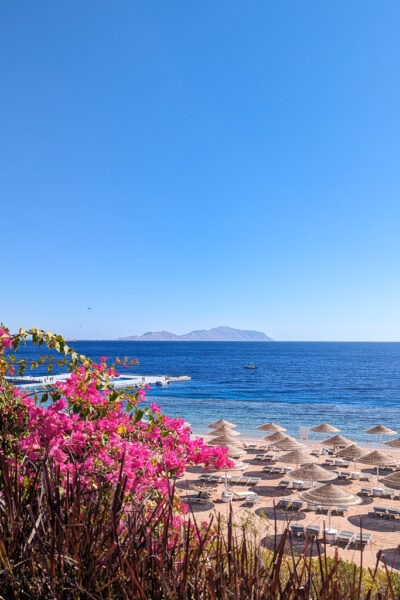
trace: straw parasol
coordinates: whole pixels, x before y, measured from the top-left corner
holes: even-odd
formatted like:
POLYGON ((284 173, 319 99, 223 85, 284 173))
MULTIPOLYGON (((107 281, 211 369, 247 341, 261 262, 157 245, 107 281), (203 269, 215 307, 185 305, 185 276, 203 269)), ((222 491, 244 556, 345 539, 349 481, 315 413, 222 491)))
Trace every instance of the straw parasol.
POLYGON ((339 434, 338 434, 334 436, 326 439, 319 443, 326 445, 324 446, 332 446, 335 448, 342 446, 346 446, 352 444, 352 440, 349 439, 339 434))
POLYGON ((257 430, 268 431, 273 433, 285 431, 287 430, 283 427, 277 424, 270 422, 271 423, 266 423, 256 427, 257 430))
POLYGON ((279 442, 285 439, 289 439, 289 436, 281 432, 277 432, 263 437, 264 440, 273 444, 276 442, 279 442))
POLYGON ((375 450, 368 453, 361 457, 359 460, 362 464, 367 464, 376 466, 377 470, 377 483, 378 485, 379 471, 379 467, 393 465, 395 461, 393 457, 381 452, 380 450, 375 450))
POLYGON ((236 439, 233 437, 226 435, 219 435, 212 438, 208 441, 208 445, 213 446, 224 446, 229 445, 234 446, 238 448, 242 448, 243 446, 241 441, 236 439))
POLYGON ((303 464, 309 463, 313 460, 308 453, 303 450, 301 446, 284 454, 280 458, 280 462, 283 462, 291 464, 296 464, 297 467, 303 464))
POLYGON ((307 502, 329 507, 328 516, 328 529, 330 529, 331 523, 331 510, 332 506, 349 506, 357 504, 361 502, 361 498, 350 493, 344 488, 331 483, 326 484, 314 487, 302 493, 300 497, 307 502))
POLYGON ((386 485, 388 485, 393 488, 400 488, 400 471, 396 471, 380 479, 380 481, 386 485))
POLYGON ((400 448, 400 437, 392 440, 387 440, 389 441, 384 442, 384 446, 385 445, 395 448, 400 448))
POLYGON ((235 424, 223 419, 220 419, 207 425, 207 427, 212 429, 220 427, 221 425, 224 426, 231 428, 236 427, 236 424, 235 424))
POLYGON ((358 445, 353 443, 338 451, 337 454, 339 457, 347 459, 355 463, 355 468, 358 460, 368 452, 358 445))
POLYGON ((227 435, 235 437, 239 436, 242 434, 240 432, 232 428, 225 425, 222 425, 217 427, 213 428, 212 433, 212 435, 227 435))
POLYGON ((315 463, 310 463, 310 462, 295 470, 288 473, 289 477, 302 480, 311 481, 314 487, 314 482, 324 482, 331 481, 337 477, 337 474, 330 471, 315 463))
POLYGON ((369 429, 365 430, 365 433, 378 436, 379 444, 380 446, 382 443, 382 436, 385 435, 393 435, 397 432, 381 424, 379 424, 369 429))
POLYGON ((327 423, 322 423, 322 424, 315 426, 311 428, 311 431, 320 433, 324 433, 328 434, 333 433, 337 433, 341 430, 327 423))
POLYGON ((295 438, 288 436, 287 437, 287 438, 273 444, 279 450, 287 451, 294 450, 298 448, 303 448, 304 446, 305 445, 299 443, 295 438))

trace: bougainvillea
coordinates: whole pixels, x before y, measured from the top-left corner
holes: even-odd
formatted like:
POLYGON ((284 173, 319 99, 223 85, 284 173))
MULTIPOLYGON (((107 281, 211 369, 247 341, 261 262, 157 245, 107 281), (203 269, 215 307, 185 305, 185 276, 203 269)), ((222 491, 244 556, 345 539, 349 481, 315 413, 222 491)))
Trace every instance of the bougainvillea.
MULTIPOLYGON (((188 465, 198 464, 219 469, 231 464, 225 448, 210 447, 201 439, 192 439, 188 428, 183 420, 164 416, 156 404, 144 405, 145 390, 117 390, 112 386, 113 378, 118 375, 114 367, 108 367, 104 356, 97 364, 85 357, 77 354, 67 345, 61 336, 35 329, 22 330, 12 335, 4 325, 0 329, 0 433, 2 437, 1 452, 4 458, 17 456, 19 476, 29 479, 45 459, 58 473, 65 486, 78 478, 84 488, 90 489, 106 482, 114 485, 123 478, 127 499, 161 499, 170 493, 171 481, 182 475, 188 465), (67 381, 60 381, 33 398, 23 393, 6 376, 17 372, 22 375, 27 365, 25 359, 17 360, 18 345, 28 339, 40 346, 44 344, 60 353, 62 358, 59 364, 66 364, 71 372, 67 381)), ((31 364, 31 368, 44 361, 43 356, 37 363, 31 364)))

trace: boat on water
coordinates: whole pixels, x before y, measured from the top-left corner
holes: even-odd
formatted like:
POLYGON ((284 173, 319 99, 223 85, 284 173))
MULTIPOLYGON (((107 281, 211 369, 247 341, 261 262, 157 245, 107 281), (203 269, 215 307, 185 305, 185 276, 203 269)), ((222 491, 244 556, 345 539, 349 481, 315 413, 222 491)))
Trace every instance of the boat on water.
POLYGON ((253 364, 247 364, 249 365, 245 365, 244 368, 249 369, 257 369, 257 365, 253 364))

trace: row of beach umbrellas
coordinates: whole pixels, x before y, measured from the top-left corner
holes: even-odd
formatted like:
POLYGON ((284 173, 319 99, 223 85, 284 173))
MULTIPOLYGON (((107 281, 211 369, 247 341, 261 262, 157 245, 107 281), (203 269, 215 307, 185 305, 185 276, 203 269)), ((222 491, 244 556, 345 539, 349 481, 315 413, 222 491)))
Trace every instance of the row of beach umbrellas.
MULTIPOLYGON (((312 481, 312 487, 301 494, 301 498, 307 502, 331 506, 348 506, 359 503, 361 498, 347 492, 343 487, 330 483, 337 475, 315 463, 316 459, 304 450, 304 446, 294 438, 283 433, 286 429, 274 423, 266 423, 256 428, 270 433, 264 439, 284 454, 280 456, 280 461, 290 464, 296 464, 296 469, 289 473, 291 478, 312 481), (318 482, 318 486, 313 485, 318 482)), ((324 440, 320 444, 341 448, 337 453, 339 457, 359 463, 372 465, 377 468, 377 483, 379 479, 379 468, 394 464, 394 459, 380 450, 369 452, 359 446, 344 436, 338 435, 339 429, 326 423, 312 427, 312 431, 320 433, 332 433, 337 434, 324 440)), ((227 446, 230 458, 240 458, 245 452, 238 438, 241 434, 235 430, 235 424, 225 420, 221 419, 207 426, 214 432, 209 444, 227 446)), ((400 488, 400 470, 380 479, 384 484, 400 488)), ((378 435, 393 435, 397 433, 381 424, 366 431, 368 433, 378 435)), ((385 443, 394 447, 400 447, 400 438, 385 443)), ((330 526, 330 510, 329 512, 329 528, 330 526)))

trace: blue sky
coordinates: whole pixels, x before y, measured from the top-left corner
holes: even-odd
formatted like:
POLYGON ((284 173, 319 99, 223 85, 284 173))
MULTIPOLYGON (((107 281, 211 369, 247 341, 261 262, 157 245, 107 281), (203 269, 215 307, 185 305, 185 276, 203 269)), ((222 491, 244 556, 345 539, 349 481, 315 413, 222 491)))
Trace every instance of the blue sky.
POLYGON ((37 326, 80 339, 110 338, 162 329, 179 333, 220 325, 261 330, 277 340, 400 340, 400 202, 400 76, 400 4, 394 1, 288 1, 149 2, 64 1, 5 2, 0 5, 0 184, 2 227, 2 276, 0 318, 12 328, 37 326))

